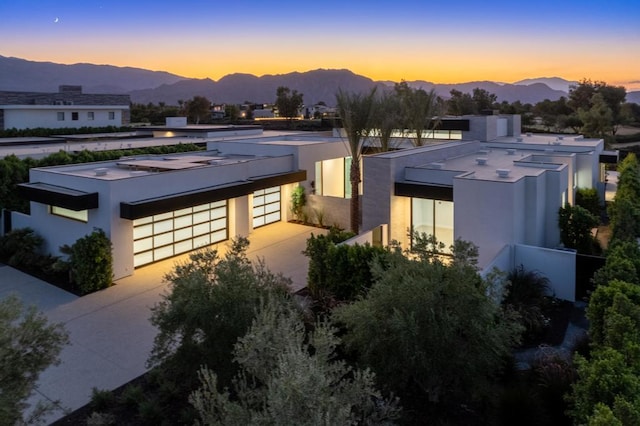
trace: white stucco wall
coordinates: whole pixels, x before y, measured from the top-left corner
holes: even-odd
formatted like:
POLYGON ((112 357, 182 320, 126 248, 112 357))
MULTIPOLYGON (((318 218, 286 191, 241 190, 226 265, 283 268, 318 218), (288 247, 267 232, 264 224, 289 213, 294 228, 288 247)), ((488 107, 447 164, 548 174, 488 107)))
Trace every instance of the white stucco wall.
MULTIPOLYGON (((68 128, 91 127, 122 126, 123 120, 122 111, 129 109, 122 106, 77 106, 72 105, 56 106, 47 106, 37 105, 32 107, 26 106, 8 106, 4 107, 4 111, 5 128, 8 129, 12 128, 21 129, 42 127, 47 128, 68 128), (64 121, 58 121, 57 112, 64 112, 65 117, 64 121), (78 112, 78 120, 72 120, 72 112, 78 112), (94 120, 88 120, 88 112, 94 112, 94 120), (109 120, 109 112, 114 112, 114 119, 109 120)), ((1 110, 4 106, 0 106, 1 110)))
POLYGON ((576 252, 565 250, 557 250, 545 248, 522 245, 515 245, 514 262, 514 267, 521 265, 527 270, 538 271, 549 279, 551 289, 555 296, 561 299, 571 301, 575 301, 576 259, 576 252))
MULTIPOLYGON (((293 156, 256 159, 225 165, 129 176, 123 179, 108 180, 88 174, 88 176, 71 175, 55 172, 70 167, 66 166, 30 170, 30 182, 41 182, 86 192, 99 192, 99 208, 89 210, 87 223, 52 215, 48 212, 48 205, 31 202, 31 215, 23 221, 45 239, 44 251, 59 255, 59 247, 64 244, 72 244, 78 239, 92 232, 95 227, 103 229, 112 242, 114 249, 114 275, 116 279, 133 274, 133 230, 132 221, 120 218, 120 203, 136 201, 220 185, 228 183, 245 181, 249 177, 277 174, 293 170, 293 156)), ((229 235, 247 235, 250 231, 250 206, 247 195, 229 202, 229 222, 239 222, 230 229, 229 235)), ((77 172, 81 170, 92 171, 101 166, 109 163, 92 163, 73 168, 77 172)))

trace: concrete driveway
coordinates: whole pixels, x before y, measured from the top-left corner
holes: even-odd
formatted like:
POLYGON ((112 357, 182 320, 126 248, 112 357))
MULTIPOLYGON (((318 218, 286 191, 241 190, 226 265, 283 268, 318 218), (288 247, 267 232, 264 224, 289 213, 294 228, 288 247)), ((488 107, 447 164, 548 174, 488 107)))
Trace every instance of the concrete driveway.
MULTIPOLYGON (((61 409, 47 418, 48 423, 65 416, 63 409, 72 411, 90 402, 92 388, 110 391, 146 372, 145 363, 151 351, 156 330, 149 322, 150 310, 160 299, 167 286, 162 277, 178 262, 187 259, 186 255, 137 269, 135 275, 117 281, 115 286, 83 297, 77 297, 73 295, 7 266, 0 267, 0 297, 4 297, 10 293, 17 293, 26 304, 35 304, 51 321, 63 323, 70 335, 71 344, 64 348, 61 354, 61 364, 47 369, 39 378, 36 395, 31 398, 31 403, 41 399, 59 400, 61 409)), ((310 233, 321 234, 325 230, 287 223, 278 223, 255 230, 250 236, 251 243, 248 254, 251 259, 263 258, 271 271, 282 273, 292 279, 294 291, 305 286, 308 260, 301 252, 310 233)), ((224 244, 220 244, 219 249, 224 250, 224 244)))

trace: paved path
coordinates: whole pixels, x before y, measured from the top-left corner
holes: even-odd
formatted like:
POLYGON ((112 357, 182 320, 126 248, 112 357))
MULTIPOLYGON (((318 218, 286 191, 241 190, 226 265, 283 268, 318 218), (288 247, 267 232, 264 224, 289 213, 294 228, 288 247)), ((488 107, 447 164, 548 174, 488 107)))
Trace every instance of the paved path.
MULTIPOLYGON (((65 347, 61 354, 61 364, 49 368, 41 374, 36 395, 31 398, 31 404, 40 399, 59 400, 61 407, 73 411, 89 402, 92 388, 112 390, 146 372, 145 363, 151 350, 156 330, 149 322, 150 308, 160 300, 167 287, 162 278, 176 262, 187 259, 185 255, 138 269, 134 276, 118 280, 115 286, 83 297, 75 296, 7 266, 0 266, 0 298, 15 292, 28 304, 35 304, 51 321, 63 323, 70 334, 71 344, 65 347)), ((294 290, 304 287, 308 262, 301 252, 310 233, 324 233, 321 229, 286 223, 279 223, 255 230, 250 237, 251 244, 248 254, 251 259, 263 258, 270 269, 292 278, 294 290)), ((47 418, 50 423, 64 416, 64 412, 60 410, 47 418)))

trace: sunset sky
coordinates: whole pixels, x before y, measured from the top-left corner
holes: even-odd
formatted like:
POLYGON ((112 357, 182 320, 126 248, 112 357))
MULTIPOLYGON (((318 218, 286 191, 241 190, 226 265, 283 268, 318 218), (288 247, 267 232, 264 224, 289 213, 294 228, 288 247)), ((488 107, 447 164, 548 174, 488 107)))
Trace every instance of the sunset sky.
POLYGON ((626 86, 628 90, 640 90, 640 0, 518 1, 369 1, 252 1, 165 1, 130 0, 92 1, 6 0, 0 2, 0 55, 33 60, 69 64, 81 62, 161 70, 187 77, 218 79, 229 73, 276 74, 325 68, 345 68, 376 80, 423 80, 439 83, 454 83, 482 80, 512 82, 526 78, 558 76, 570 80, 588 78, 626 86))

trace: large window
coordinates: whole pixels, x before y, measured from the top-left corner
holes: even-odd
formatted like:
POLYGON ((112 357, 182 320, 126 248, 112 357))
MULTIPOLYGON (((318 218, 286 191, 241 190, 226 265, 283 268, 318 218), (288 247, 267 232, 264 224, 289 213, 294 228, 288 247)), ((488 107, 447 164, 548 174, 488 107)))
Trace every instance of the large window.
POLYGON ((454 227, 453 202, 447 201, 417 198, 412 198, 411 224, 414 231, 434 236, 437 240, 445 245, 445 251, 448 252, 450 247, 454 241, 454 227))
POLYGON ((315 172, 316 178, 315 185, 315 191, 317 195, 345 198, 351 198, 351 191, 350 170, 352 157, 346 157, 320 161, 315 163, 315 172))
POLYGON ((49 209, 50 213, 53 215, 59 216, 83 222, 88 222, 88 210, 84 210, 76 211, 56 206, 50 206, 49 209))
POLYGON ((191 251, 195 249, 228 239, 227 228, 227 201, 219 201, 134 220, 133 224, 134 254, 134 266, 136 267, 191 251))
MULTIPOLYGON (((462 140, 462 130, 424 130, 422 133, 422 139, 432 139, 455 140, 462 140)), ((415 131, 404 131, 396 130, 392 132, 392 137, 399 138, 415 138, 417 135, 415 131)))
POLYGON ((253 195, 253 228, 257 228, 268 224, 280 221, 281 217, 281 199, 280 186, 255 191, 253 195))

